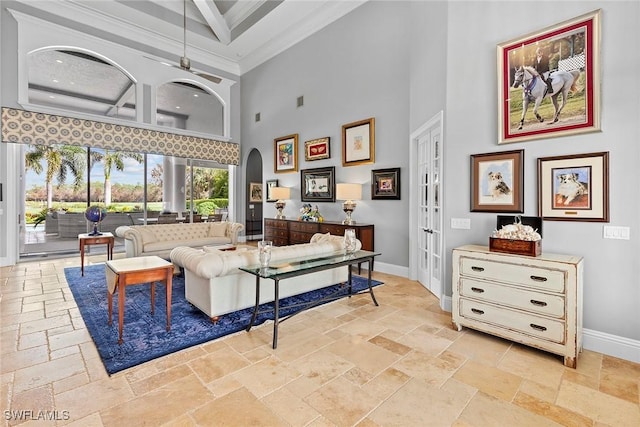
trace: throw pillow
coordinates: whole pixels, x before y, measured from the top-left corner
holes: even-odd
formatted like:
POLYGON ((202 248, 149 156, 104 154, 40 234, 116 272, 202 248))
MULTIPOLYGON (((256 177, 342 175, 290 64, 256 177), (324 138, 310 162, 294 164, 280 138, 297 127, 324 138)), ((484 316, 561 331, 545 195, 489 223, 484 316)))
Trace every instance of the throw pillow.
POLYGON ((227 223, 225 222, 212 222, 210 226, 210 230, 209 233, 211 237, 225 237, 227 232, 227 223))

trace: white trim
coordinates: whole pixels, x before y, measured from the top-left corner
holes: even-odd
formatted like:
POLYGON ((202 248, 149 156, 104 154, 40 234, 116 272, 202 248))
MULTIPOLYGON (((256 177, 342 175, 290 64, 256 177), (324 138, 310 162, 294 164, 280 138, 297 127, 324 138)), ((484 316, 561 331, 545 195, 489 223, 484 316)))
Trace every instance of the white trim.
POLYGON ((588 350, 631 361, 636 363, 640 363, 640 341, 614 335, 602 332, 587 329, 583 329, 583 347, 588 350))
POLYGON ((6 226, 7 234, 0 244, 5 244, 6 257, 0 257, 0 266, 11 266, 17 263, 19 256, 19 241, 20 227, 26 224, 18 224, 18 217, 24 219, 24 215, 18 205, 18 198, 16 192, 24 178, 22 171, 24 162, 19 160, 22 148, 20 144, 6 144, 2 143, 2 150, 5 150, 6 156, 0 156, 4 163, 2 166, 6 172, 6 181, 3 186, 4 210, 3 215, 0 215, 0 220, 4 222, 6 226))
MULTIPOLYGON (((414 160, 410 162, 409 181, 409 195, 410 200, 409 215, 409 230, 416 230, 418 223, 418 199, 415 195, 419 183, 418 172, 415 162, 418 158, 417 143, 420 138, 430 132, 434 128, 439 125, 440 143, 440 176, 444 178, 444 160, 443 156, 444 150, 444 112, 441 110, 430 119, 416 130, 410 134, 409 145, 410 153, 409 158, 414 160)), ((442 306, 442 298, 445 296, 444 291, 444 284, 446 280, 446 275, 444 274, 447 258, 445 251, 442 249, 446 247, 446 228, 444 225, 444 204, 441 199, 440 205, 441 212, 440 221, 441 237, 440 244, 441 264, 440 295, 436 295, 440 300, 442 306)), ((417 280, 418 276, 419 256, 416 233, 409 232, 409 260, 408 277, 412 280, 417 280)), ((440 195, 445 194, 443 181, 441 179, 440 184, 440 195)))
POLYGON ((445 311, 450 312, 452 312, 452 297, 450 296, 443 295, 443 296, 440 301, 440 308, 445 311))
POLYGON ((407 278, 408 276, 408 268, 403 266, 399 266, 392 264, 385 263, 374 261, 374 271, 385 273, 407 278))

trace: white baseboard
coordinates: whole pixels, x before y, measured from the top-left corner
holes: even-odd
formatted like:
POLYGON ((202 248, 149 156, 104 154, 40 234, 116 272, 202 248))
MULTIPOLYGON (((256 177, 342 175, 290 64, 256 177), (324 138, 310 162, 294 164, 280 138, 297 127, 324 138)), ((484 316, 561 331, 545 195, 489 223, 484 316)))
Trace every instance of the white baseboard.
POLYGON ((402 277, 408 277, 408 267, 404 267, 386 263, 379 262, 374 260, 374 271, 382 272, 383 273, 390 274, 402 277))
POLYGON ((583 329, 583 348, 589 350, 599 352, 611 356, 631 361, 636 363, 640 363, 640 341, 587 329, 583 329))
MULTIPOLYGON (((588 329, 583 329, 583 348, 589 350, 630 361, 640 364, 640 341, 588 329)), ((408 276, 408 267, 404 267, 375 261, 374 270, 407 278, 408 276)), ((452 296, 442 295, 440 302, 441 309, 450 312, 452 311, 452 296)))

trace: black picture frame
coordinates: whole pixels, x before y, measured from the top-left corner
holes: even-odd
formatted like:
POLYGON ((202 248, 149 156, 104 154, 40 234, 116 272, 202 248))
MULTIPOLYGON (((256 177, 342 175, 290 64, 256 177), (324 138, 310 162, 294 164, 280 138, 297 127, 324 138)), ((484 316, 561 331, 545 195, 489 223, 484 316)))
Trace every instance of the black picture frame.
POLYGON ((270 180, 266 180, 265 184, 266 190, 266 202, 276 202, 276 199, 272 198, 271 191, 272 193, 272 188, 279 186, 278 185, 278 179, 274 179, 270 180))
POLYGON ((374 200, 378 199, 401 200, 401 193, 400 168, 389 168, 385 169, 371 170, 371 198, 374 200))
POLYGON ((335 202, 335 166, 330 167, 319 168, 300 170, 301 183, 301 200, 304 202, 335 202))

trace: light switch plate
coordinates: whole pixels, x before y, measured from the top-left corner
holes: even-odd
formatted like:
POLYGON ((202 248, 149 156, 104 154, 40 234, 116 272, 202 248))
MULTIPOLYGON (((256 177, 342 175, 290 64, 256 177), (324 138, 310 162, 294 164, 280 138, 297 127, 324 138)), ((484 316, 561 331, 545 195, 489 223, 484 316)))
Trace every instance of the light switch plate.
POLYGON ((451 228, 454 229, 470 229, 470 219, 468 218, 451 218, 451 228))
POLYGON ((630 240, 630 227, 614 226, 603 226, 603 238, 607 239, 611 239, 630 240))

